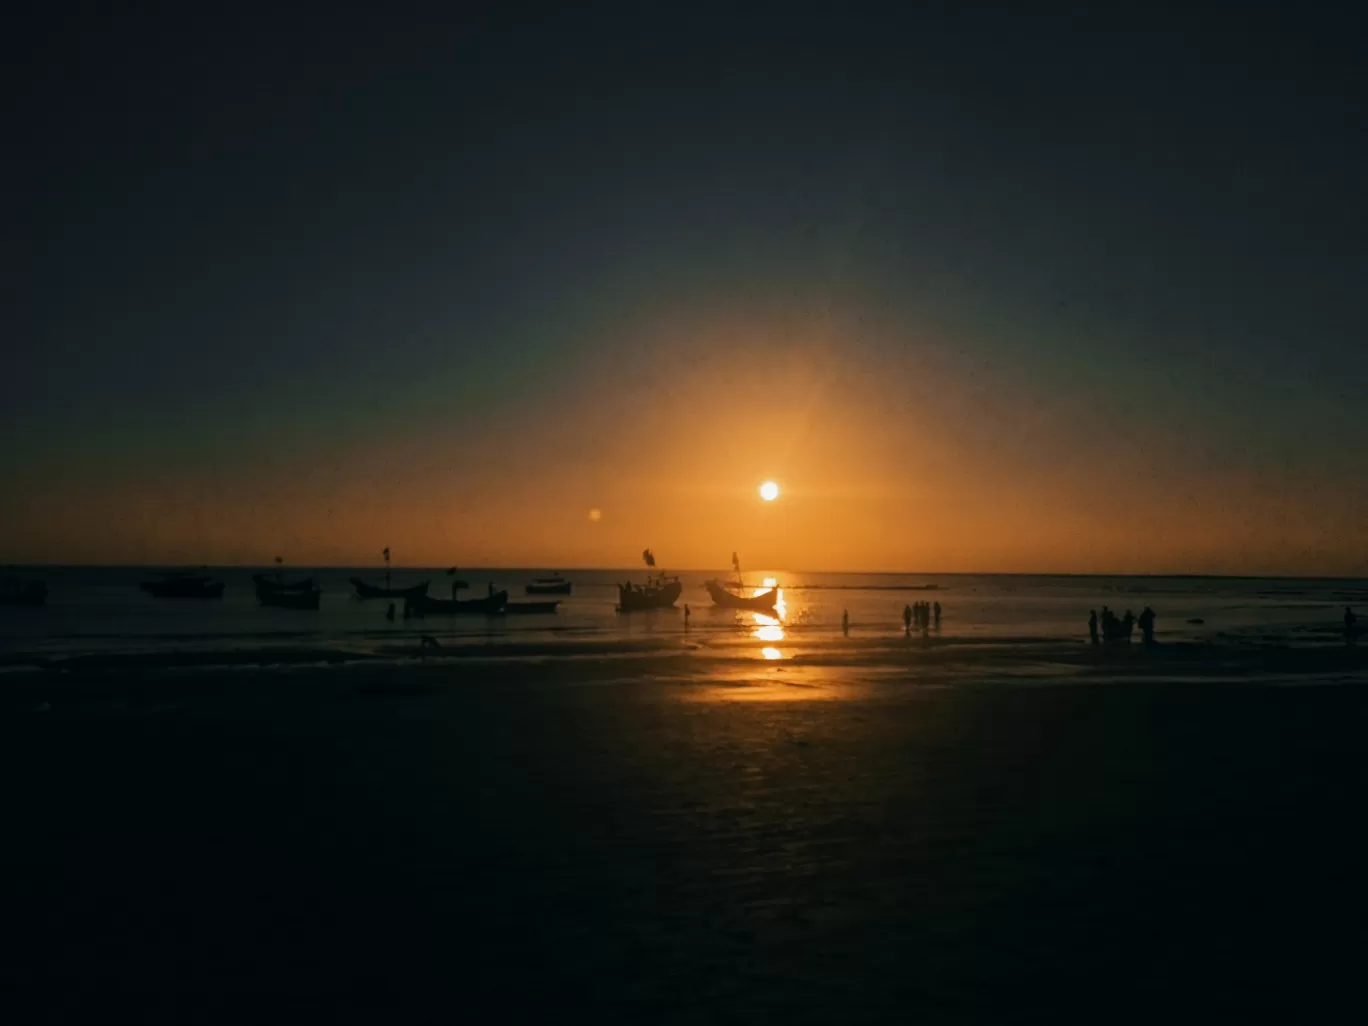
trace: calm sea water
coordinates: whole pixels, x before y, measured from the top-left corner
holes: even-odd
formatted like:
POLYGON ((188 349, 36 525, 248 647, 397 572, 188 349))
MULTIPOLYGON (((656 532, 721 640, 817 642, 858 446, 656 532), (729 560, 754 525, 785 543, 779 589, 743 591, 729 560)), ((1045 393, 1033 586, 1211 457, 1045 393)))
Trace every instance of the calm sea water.
MULTIPOLYGON (((290 567, 290 577, 311 575, 323 590, 320 611, 294 611, 258 606, 250 575, 270 568, 215 568, 210 571, 228 585, 221 601, 157 600, 136 587, 155 572, 146 568, 56 567, 14 569, 5 578, 44 580, 50 589, 46 608, 0 610, 0 651, 11 665, 30 654, 45 656, 109 652, 236 651, 293 647, 366 655, 394 651, 428 633, 446 642, 477 642, 514 647, 524 642, 554 654, 561 643, 570 654, 578 641, 608 645, 676 644, 683 633, 683 605, 691 606, 690 638, 706 646, 746 645, 770 658, 782 658, 839 639, 842 611, 848 609, 854 638, 900 637, 902 607, 920 600, 939 601, 944 609, 940 638, 1001 642, 1086 639, 1088 610, 1108 605, 1119 614, 1149 605, 1157 611, 1160 640, 1308 645, 1336 643, 1344 604, 1368 605, 1368 581, 1339 579, 791 573, 778 570, 747 572, 746 581, 778 580, 784 602, 778 619, 712 608, 702 583, 718 573, 682 573, 685 589, 677 610, 626 616, 615 613, 616 581, 644 578, 640 571, 569 571, 574 589, 554 615, 444 618, 387 622, 385 601, 356 600, 347 578, 356 575, 380 583, 384 572, 376 569, 290 567)), ((466 595, 482 594, 489 583, 522 599, 525 584, 545 571, 511 568, 461 570, 473 587, 466 595)), ((444 570, 401 569, 392 573, 395 587, 429 580, 433 596, 449 593, 444 570)))

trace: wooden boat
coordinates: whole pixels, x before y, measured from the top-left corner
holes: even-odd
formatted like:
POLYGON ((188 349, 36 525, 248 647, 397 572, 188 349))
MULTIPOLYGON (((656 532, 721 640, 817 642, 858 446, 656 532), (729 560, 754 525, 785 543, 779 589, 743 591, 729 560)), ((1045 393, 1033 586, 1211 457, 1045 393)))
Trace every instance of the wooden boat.
POLYGON ((256 573, 251 576, 254 583, 257 587, 267 587, 279 591, 297 591, 304 592, 314 590, 315 586, 312 578, 306 578, 293 581, 288 581, 279 576, 274 576, 267 574, 256 573))
POLYGON ((538 578, 525 586, 525 593, 530 595, 571 594, 572 588, 572 582, 559 575, 553 575, 548 577, 538 578))
POLYGON ((509 615, 520 614, 554 614, 559 604, 559 600, 537 601, 509 602, 505 605, 504 612, 509 615))
POLYGON ((504 613, 508 600, 508 591, 501 591, 479 598, 462 600, 453 598, 448 600, 430 598, 425 595, 418 595, 406 599, 406 609, 409 615, 423 616, 428 615, 500 615, 504 613))
POLYGON ((301 590, 294 588, 277 588, 269 584, 257 583, 257 597, 260 605, 280 608, 318 610, 320 603, 321 589, 313 587, 308 590, 301 590))
POLYGON ((648 579, 646 586, 638 588, 629 583, 619 585, 619 603, 616 608, 619 613, 626 613, 668 608, 672 608, 682 593, 682 585, 677 577, 669 577, 662 574, 648 579))
POLYGON ((48 592, 45 584, 36 580, 22 583, 17 582, 0 585, 0 605, 33 607, 45 605, 48 592))
POLYGON ((745 596, 731 590, 717 579, 705 581, 705 585, 714 605, 723 608, 736 609, 764 613, 773 613, 778 599, 778 588, 773 588, 755 596, 745 596))
POLYGON ((394 598, 411 599, 426 596, 430 582, 424 581, 419 584, 402 588, 396 588, 372 585, 357 577, 350 577, 349 581, 354 587, 357 597, 364 600, 394 598))
POLYGON ((208 576, 175 574, 158 579, 141 582, 139 588, 156 598, 197 599, 217 599, 221 597, 225 587, 224 583, 208 576))

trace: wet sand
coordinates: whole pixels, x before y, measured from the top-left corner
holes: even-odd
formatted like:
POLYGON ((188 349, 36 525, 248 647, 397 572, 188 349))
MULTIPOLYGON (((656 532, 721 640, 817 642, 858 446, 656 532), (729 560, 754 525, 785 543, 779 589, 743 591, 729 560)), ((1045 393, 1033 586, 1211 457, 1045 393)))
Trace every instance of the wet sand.
POLYGON ((1288 655, 1230 670, 1230 653, 1084 656, 1071 665, 1019 654, 1016 673, 945 660, 947 668, 812 664, 777 667, 676 655, 319 669, 28 675, 7 680, 3 698, 10 926, 24 942, 6 971, 30 1021, 375 1021, 389 1016, 481 1021, 718 1022, 1007 1021, 1061 1014, 1098 1021, 1147 1013, 1323 1016, 1358 1005, 1357 975, 1368 952, 1368 839, 1362 826, 1368 755, 1368 682, 1361 652, 1288 655))

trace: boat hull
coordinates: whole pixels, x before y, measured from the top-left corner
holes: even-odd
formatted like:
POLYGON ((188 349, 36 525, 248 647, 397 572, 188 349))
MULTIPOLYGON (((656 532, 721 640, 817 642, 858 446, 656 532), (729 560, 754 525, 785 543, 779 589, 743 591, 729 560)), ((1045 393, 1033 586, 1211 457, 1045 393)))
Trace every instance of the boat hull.
POLYGON ((406 605, 410 613, 420 617, 430 615, 500 615, 504 613, 508 600, 508 591, 501 591, 493 595, 475 599, 461 600, 446 600, 430 598, 424 595, 414 597, 407 600, 406 605))
POLYGON ((318 610, 320 605, 321 590, 316 588, 309 591, 303 591, 292 589, 277 589, 266 587, 257 587, 257 597, 260 605, 270 607, 291 609, 318 610))
POLYGON ((525 586, 525 594, 532 595, 569 595, 572 591, 572 583, 568 581, 553 583, 530 583, 525 586))
POLYGON ((417 585, 404 588, 390 588, 373 586, 358 577, 353 577, 348 580, 354 587, 357 597, 364 600, 379 599, 408 599, 426 596, 430 582, 425 581, 417 585))
POLYGON ((649 586, 643 590, 628 590, 619 585, 619 604, 616 609, 620 613, 627 613, 672 608, 682 593, 682 585, 677 579, 654 586, 649 586))
POLYGON ((308 592, 316 589, 312 578, 307 578, 294 581, 286 581, 274 578, 270 574, 252 574, 253 583, 259 588, 266 588, 277 591, 308 592))
POLYGON ((772 613, 777 603, 778 589, 774 588, 757 596, 741 596, 729 590, 716 580, 705 581, 705 587, 713 603, 716 607, 767 613, 772 613))

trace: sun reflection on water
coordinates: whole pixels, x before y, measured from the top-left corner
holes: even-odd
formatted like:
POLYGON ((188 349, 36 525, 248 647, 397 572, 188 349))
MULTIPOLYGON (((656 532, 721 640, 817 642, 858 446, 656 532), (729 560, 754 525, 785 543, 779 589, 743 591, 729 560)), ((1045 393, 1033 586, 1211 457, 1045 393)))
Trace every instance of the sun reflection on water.
MULTIPOLYGON (((778 588, 776 579, 772 577, 765 577, 761 587, 754 590, 754 596, 760 596, 770 589, 776 589, 774 616, 761 613, 752 613, 757 626, 752 633, 756 639, 767 642, 776 642, 785 640, 783 625, 787 612, 782 590, 778 588)), ((775 660, 785 658, 779 649, 768 646, 762 649, 762 654, 766 660, 775 660)))

